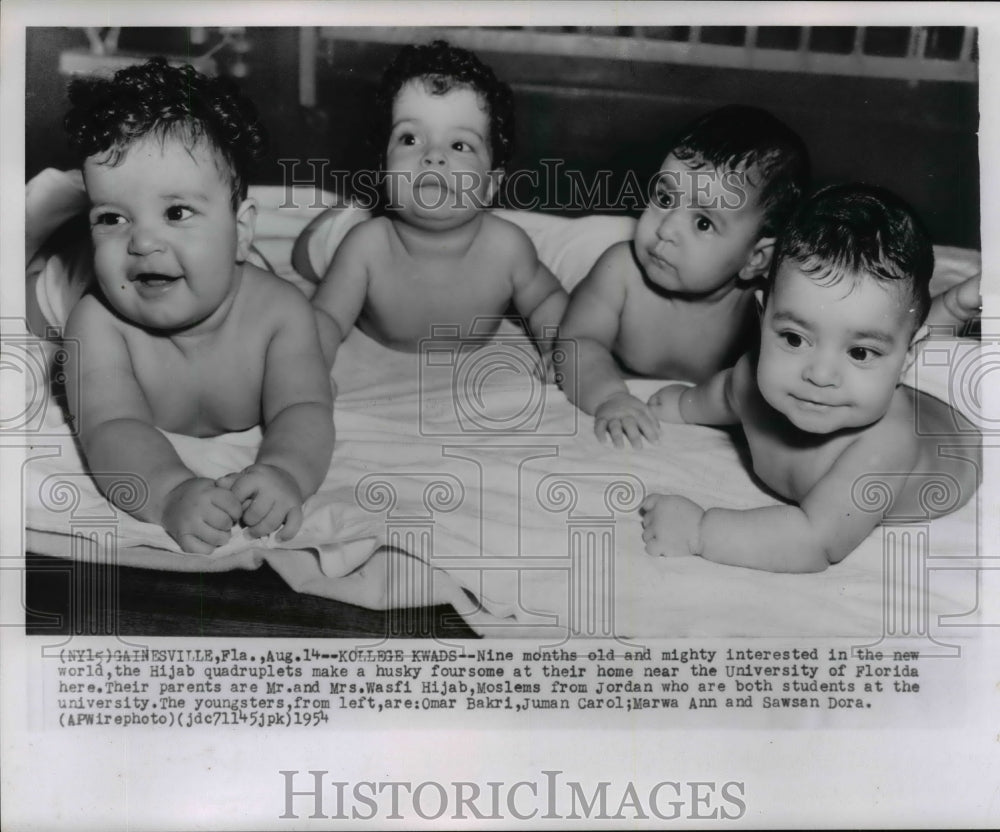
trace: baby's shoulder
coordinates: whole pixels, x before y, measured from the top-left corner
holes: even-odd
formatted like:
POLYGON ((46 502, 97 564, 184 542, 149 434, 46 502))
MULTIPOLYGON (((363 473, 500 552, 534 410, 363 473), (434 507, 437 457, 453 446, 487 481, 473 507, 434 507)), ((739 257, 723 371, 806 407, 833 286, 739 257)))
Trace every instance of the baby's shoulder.
POLYGON ((592 272, 604 271, 626 277, 633 280, 641 279, 642 273, 634 257, 632 240, 624 240, 613 243, 596 259, 592 272))
POLYGON ((90 338, 98 336, 104 338, 130 330, 143 331, 114 311, 96 289, 84 294, 74 306, 68 317, 64 332, 64 337, 73 339, 90 338))
POLYGON ((482 216, 482 223, 479 234, 479 242, 485 247, 512 255, 524 255, 537 256, 536 249, 529 235, 519 226, 503 218, 485 211, 482 216))
POLYGON ((890 487, 893 494, 892 515, 902 518, 935 517, 951 512, 967 502, 979 486, 982 467, 981 435, 946 403, 913 389, 899 386, 885 417, 858 440, 853 457, 857 467, 869 481, 890 487), (888 477, 880 472, 890 472, 888 477))
POLYGON ((743 397, 756 390, 755 365, 755 356, 751 353, 744 353, 737 361, 730 371, 730 383, 734 392, 743 397))
POLYGON ((909 473, 917 465, 921 449, 921 444, 916 425, 912 393, 908 388, 899 386, 894 393, 887 412, 881 419, 859 431, 856 439, 851 445, 852 456, 863 461, 870 467, 901 473, 909 473))
POLYGON ((746 353, 740 357, 732 368, 722 371, 727 374, 726 383, 726 391, 727 399, 737 415, 741 420, 753 418, 753 414, 760 409, 752 406, 756 403, 758 399, 762 400, 756 383, 755 358, 752 353, 746 353))
POLYGON ((155 339, 147 330, 133 323, 116 312, 100 293, 88 292, 75 304, 68 318, 63 334, 63 343, 72 343, 76 347, 69 352, 80 368, 75 373, 87 373, 90 369, 114 367, 116 372, 136 376, 135 356, 149 350, 155 339))
POLYGON ((347 232, 337 248, 336 255, 341 256, 362 257, 366 258, 389 250, 388 246, 390 239, 395 233, 392 226, 392 220, 384 215, 367 219, 356 224, 347 232))
POLYGON ((244 298, 260 301, 282 300, 297 297, 305 299, 304 294, 290 282, 271 272, 248 262, 243 265, 242 283, 240 291, 244 298))
POLYGON ((632 243, 629 239, 612 244, 599 256, 581 284, 593 287, 614 285, 620 287, 627 287, 633 292, 638 289, 647 289, 642 279, 642 274, 633 256, 632 243))
POLYGON ((359 239, 386 238, 392 231, 392 219, 387 216, 375 216, 362 221, 358 223, 349 230, 345 236, 345 239, 359 239))
POLYGON ((98 322, 102 322, 113 316, 100 297, 92 291, 84 293, 73 307, 67 319, 66 328, 66 334, 69 335, 71 331, 91 326, 98 322))
POLYGON ((978 427, 960 411, 948 403, 925 392, 901 385, 896 393, 906 406, 901 408, 903 418, 898 418, 898 424, 919 440, 923 465, 927 458, 941 458, 951 456, 968 460, 981 456, 982 433, 978 427), (951 449, 949 454, 941 453, 943 446, 951 449))
POLYGON ((239 300, 243 318, 260 322, 271 321, 278 323, 301 321, 306 316, 310 317, 314 314, 307 298, 296 286, 272 273, 247 263, 244 267, 239 300))

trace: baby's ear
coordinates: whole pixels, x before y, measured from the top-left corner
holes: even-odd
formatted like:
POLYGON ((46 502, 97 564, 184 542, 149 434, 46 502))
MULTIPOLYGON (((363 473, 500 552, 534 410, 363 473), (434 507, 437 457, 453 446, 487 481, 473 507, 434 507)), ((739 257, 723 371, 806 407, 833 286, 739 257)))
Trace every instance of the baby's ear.
POLYGON ((766 272, 770 265, 776 239, 772 236, 758 240, 749 254, 744 265, 737 274, 740 279, 749 281, 757 278, 766 272))
POLYGON ((927 338, 930 331, 929 326, 925 323, 915 332, 911 339, 900 373, 900 381, 913 364, 916 357, 916 351, 920 343, 927 338))
POLYGON ((255 225, 257 214, 257 201, 248 197, 243 200, 237 208, 236 213, 237 248, 236 261, 241 262, 246 260, 249 256, 254 237, 255 225))

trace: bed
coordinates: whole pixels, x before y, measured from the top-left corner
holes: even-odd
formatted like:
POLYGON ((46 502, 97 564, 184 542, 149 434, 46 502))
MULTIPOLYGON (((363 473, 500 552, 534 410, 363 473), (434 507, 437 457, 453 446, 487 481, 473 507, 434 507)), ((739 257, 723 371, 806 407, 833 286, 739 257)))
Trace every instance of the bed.
MULTIPOLYGON (((658 559, 644 554, 637 510, 647 492, 672 490, 705 505, 747 508, 776 502, 749 474, 736 433, 698 426, 668 426, 657 448, 617 450, 596 440, 590 418, 533 375, 533 348, 512 324, 479 350, 462 349, 445 331, 431 332, 422 355, 390 352, 356 331, 345 341, 337 360, 336 451, 325 483, 307 505, 300 535, 286 543, 247 540, 235 529, 231 542, 208 557, 182 553, 160 528, 136 521, 101 497, 83 465, 60 391, 59 369, 72 345, 54 339, 74 296, 84 284, 85 265, 69 246, 44 245, 55 225, 73 213, 79 182, 72 174, 47 171, 29 187, 29 303, 35 319, 55 328, 17 341, 17 353, 29 368, 22 420, 32 439, 22 471, 27 551, 48 563, 69 561, 140 576, 205 575, 268 567, 322 619, 316 598, 369 611, 455 609, 464 622, 450 634, 530 638, 556 644, 569 637, 849 636, 871 641, 901 637, 938 645, 947 626, 973 626, 977 607, 979 495, 943 519, 890 518, 844 561, 817 575, 779 575, 721 566, 695 558, 658 559)), ((309 294, 344 233, 367 214, 325 192, 259 187, 251 190, 261 207, 256 244, 259 261, 309 294)), ((906 382, 956 406, 954 429, 941 438, 942 451, 977 465, 982 340, 935 331, 919 352, 906 382)), ((560 217, 532 212, 501 211, 529 233, 544 261, 570 290, 607 245, 631 235, 633 220, 623 216, 560 217)), ((207 439, 170 436, 181 457, 205 477, 236 470, 253 460, 257 430, 207 439)), ((938 247, 934 286, 936 292, 980 270, 978 251, 938 247)), ((945 482, 927 487, 927 508, 949 508, 961 499, 945 482)), ((858 484, 859 506, 881 511, 878 481, 858 484)), ((120 498, 142 500, 142 484, 122 476, 120 498)), ((662 381, 635 380, 628 383, 639 397, 648 396, 662 381)), ((353 634, 334 624, 313 634, 353 634)), ((353 635, 374 635, 361 626, 353 635)))

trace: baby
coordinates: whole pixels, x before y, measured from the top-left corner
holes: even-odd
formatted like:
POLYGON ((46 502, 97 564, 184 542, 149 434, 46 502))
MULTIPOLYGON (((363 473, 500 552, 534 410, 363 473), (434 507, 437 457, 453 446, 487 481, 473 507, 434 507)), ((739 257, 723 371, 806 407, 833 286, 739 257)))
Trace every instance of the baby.
POLYGON ((316 491, 326 474, 333 448, 332 392, 311 307, 296 287, 246 262, 253 237, 256 206, 247 196, 247 169, 263 149, 263 133, 250 104, 221 82, 158 59, 119 71, 112 80, 75 81, 70 88, 71 110, 65 120, 72 144, 80 156, 87 195, 97 284, 72 310, 65 335, 79 342, 79 355, 67 375, 82 447, 97 485, 113 500, 116 471, 138 475, 148 487, 148 498, 133 516, 160 525, 186 551, 205 555, 229 540, 234 523, 242 523, 254 538, 268 535, 281 527, 280 539, 292 538, 302 523, 302 502, 316 491), (196 475, 180 459, 161 430, 203 438, 260 425, 264 435, 254 465, 216 481, 196 475))
POLYGON ((561 326, 561 338, 575 342, 576 349, 559 350, 568 357, 561 367, 564 389, 572 403, 595 418, 595 432, 600 440, 609 435, 615 446, 622 447, 626 438, 636 446, 659 437, 657 421, 646 404, 628 393, 621 371, 650 377, 700 381, 733 364, 753 341, 757 325, 753 291, 769 267, 775 237, 802 193, 808 178, 808 153, 798 135, 768 113, 752 107, 730 106, 708 113, 685 129, 673 144, 658 175, 650 202, 639 220, 634 239, 610 246, 574 291, 561 326))
POLYGON ((485 211, 500 183, 511 148, 512 106, 510 89, 471 53, 438 40, 427 46, 405 46, 383 74, 376 101, 382 118, 383 182, 388 213, 356 225, 343 240, 314 298, 325 355, 331 363, 338 345, 355 326, 390 349, 414 352, 437 324, 453 325, 459 339, 492 335, 511 304, 526 322, 544 356, 569 299, 557 280, 539 261, 529 237, 517 227, 485 211))
MULTIPOLYGON (((879 523, 884 515, 863 509, 853 501, 858 480, 885 475, 884 484, 892 493, 885 510, 896 516, 926 516, 918 494, 932 476, 958 486, 956 507, 970 498, 978 481, 972 465, 939 454, 941 435, 916 435, 914 392, 899 383, 931 304, 928 289, 934 262, 932 246, 911 209, 893 194, 867 185, 845 185, 822 189, 795 213, 779 243, 764 304, 759 351, 742 357, 735 366, 692 388, 673 384, 652 395, 648 405, 662 421, 715 425, 741 423, 758 479, 792 504, 751 510, 703 509, 682 496, 650 495, 642 506, 646 551, 659 555, 698 555, 717 562, 779 572, 820 571, 846 557, 879 523)), ((928 398, 929 414, 941 425, 953 425, 947 405, 928 398)))

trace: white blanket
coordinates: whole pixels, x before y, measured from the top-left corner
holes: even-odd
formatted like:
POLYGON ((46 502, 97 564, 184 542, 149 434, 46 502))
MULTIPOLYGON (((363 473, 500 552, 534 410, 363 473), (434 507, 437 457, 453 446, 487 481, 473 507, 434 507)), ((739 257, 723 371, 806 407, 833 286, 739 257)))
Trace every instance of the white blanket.
MULTIPOLYGON (((482 388, 457 397, 453 384, 419 367, 420 357, 389 352, 358 333, 345 343, 338 402, 339 460, 364 460, 367 473, 357 483, 358 504, 378 514, 386 539, 394 535, 482 599, 489 609, 515 618, 489 627, 484 619, 474 622, 485 632, 523 635, 515 623, 554 636, 563 627, 594 636, 848 635, 878 637, 887 618, 912 616, 905 627, 916 631, 918 615, 959 614, 974 606, 974 574, 930 569, 976 551, 977 501, 933 523, 880 527, 846 560, 818 575, 779 575, 717 565, 698 558, 658 559, 644 554, 637 509, 647 491, 683 493, 703 506, 747 508, 776 503, 752 479, 729 432, 695 426, 664 426, 659 446, 619 451, 595 439, 592 419, 574 410, 556 387, 545 387, 522 372, 512 354, 521 344, 485 347, 463 359, 471 365, 459 381, 482 379, 482 388), (908 556, 892 549, 917 530, 926 533, 929 546, 908 556), (886 597, 914 593, 887 603, 886 597)), ((977 345, 935 341, 934 351, 949 350, 954 366, 975 360, 977 345)), ((919 358, 915 370, 925 387, 943 387, 939 352, 926 366, 919 358)), ((650 395, 661 382, 629 382, 640 399, 650 395)))
MULTIPOLYGON (((568 631, 595 636, 849 635, 873 638, 889 633, 925 636, 938 615, 960 615, 975 607, 975 571, 938 568, 975 553, 978 499, 945 518, 909 527, 920 531, 913 553, 899 551, 906 529, 891 525, 877 530, 849 558, 819 575, 779 575, 716 565, 697 558, 656 559, 644 554, 636 509, 647 491, 681 492, 704 506, 751 507, 775 502, 752 479, 729 432, 694 426, 665 426, 660 446, 640 451, 614 449, 595 440, 591 418, 575 410, 556 387, 541 384, 531 375, 532 347, 511 327, 475 353, 455 349, 446 339, 424 356, 387 351, 356 330, 342 346, 334 374, 340 390, 336 405, 337 444, 328 478, 307 505, 301 534, 281 548, 234 533, 232 543, 208 557, 182 554, 159 527, 139 523, 108 505, 94 487, 44 380, 29 383, 29 393, 44 400, 44 439, 24 469, 28 549, 42 553, 169 569, 212 570, 255 567, 266 560, 297 590, 375 608, 449 601, 483 635, 534 636, 557 644, 568 631), (108 529, 94 536, 95 519, 108 529)), ((571 287, 609 243, 629 236, 632 220, 594 217, 576 220, 503 212, 528 230, 547 264, 571 287)), ((256 191, 264 206, 257 238, 276 271, 292 278, 291 231, 314 219, 297 249, 320 275, 337 240, 359 216, 350 210, 322 215, 279 208, 279 193, 256 191)), ((961 367, 976 367, 978 343, 936 339, 923 350, 911 372, 918 387, 957 401, 975 422, 977 396, 963 393, 961 367)), ((171 436, 182 457, 205 476, 235 470, 251 461, 259 435, 253 431, 205 440, 171 436)), ((935 283, 946 286, 979 268, 977 253, 940 249, 935 283)), ((631 382, 642 398, 663 382, 631 382)))

